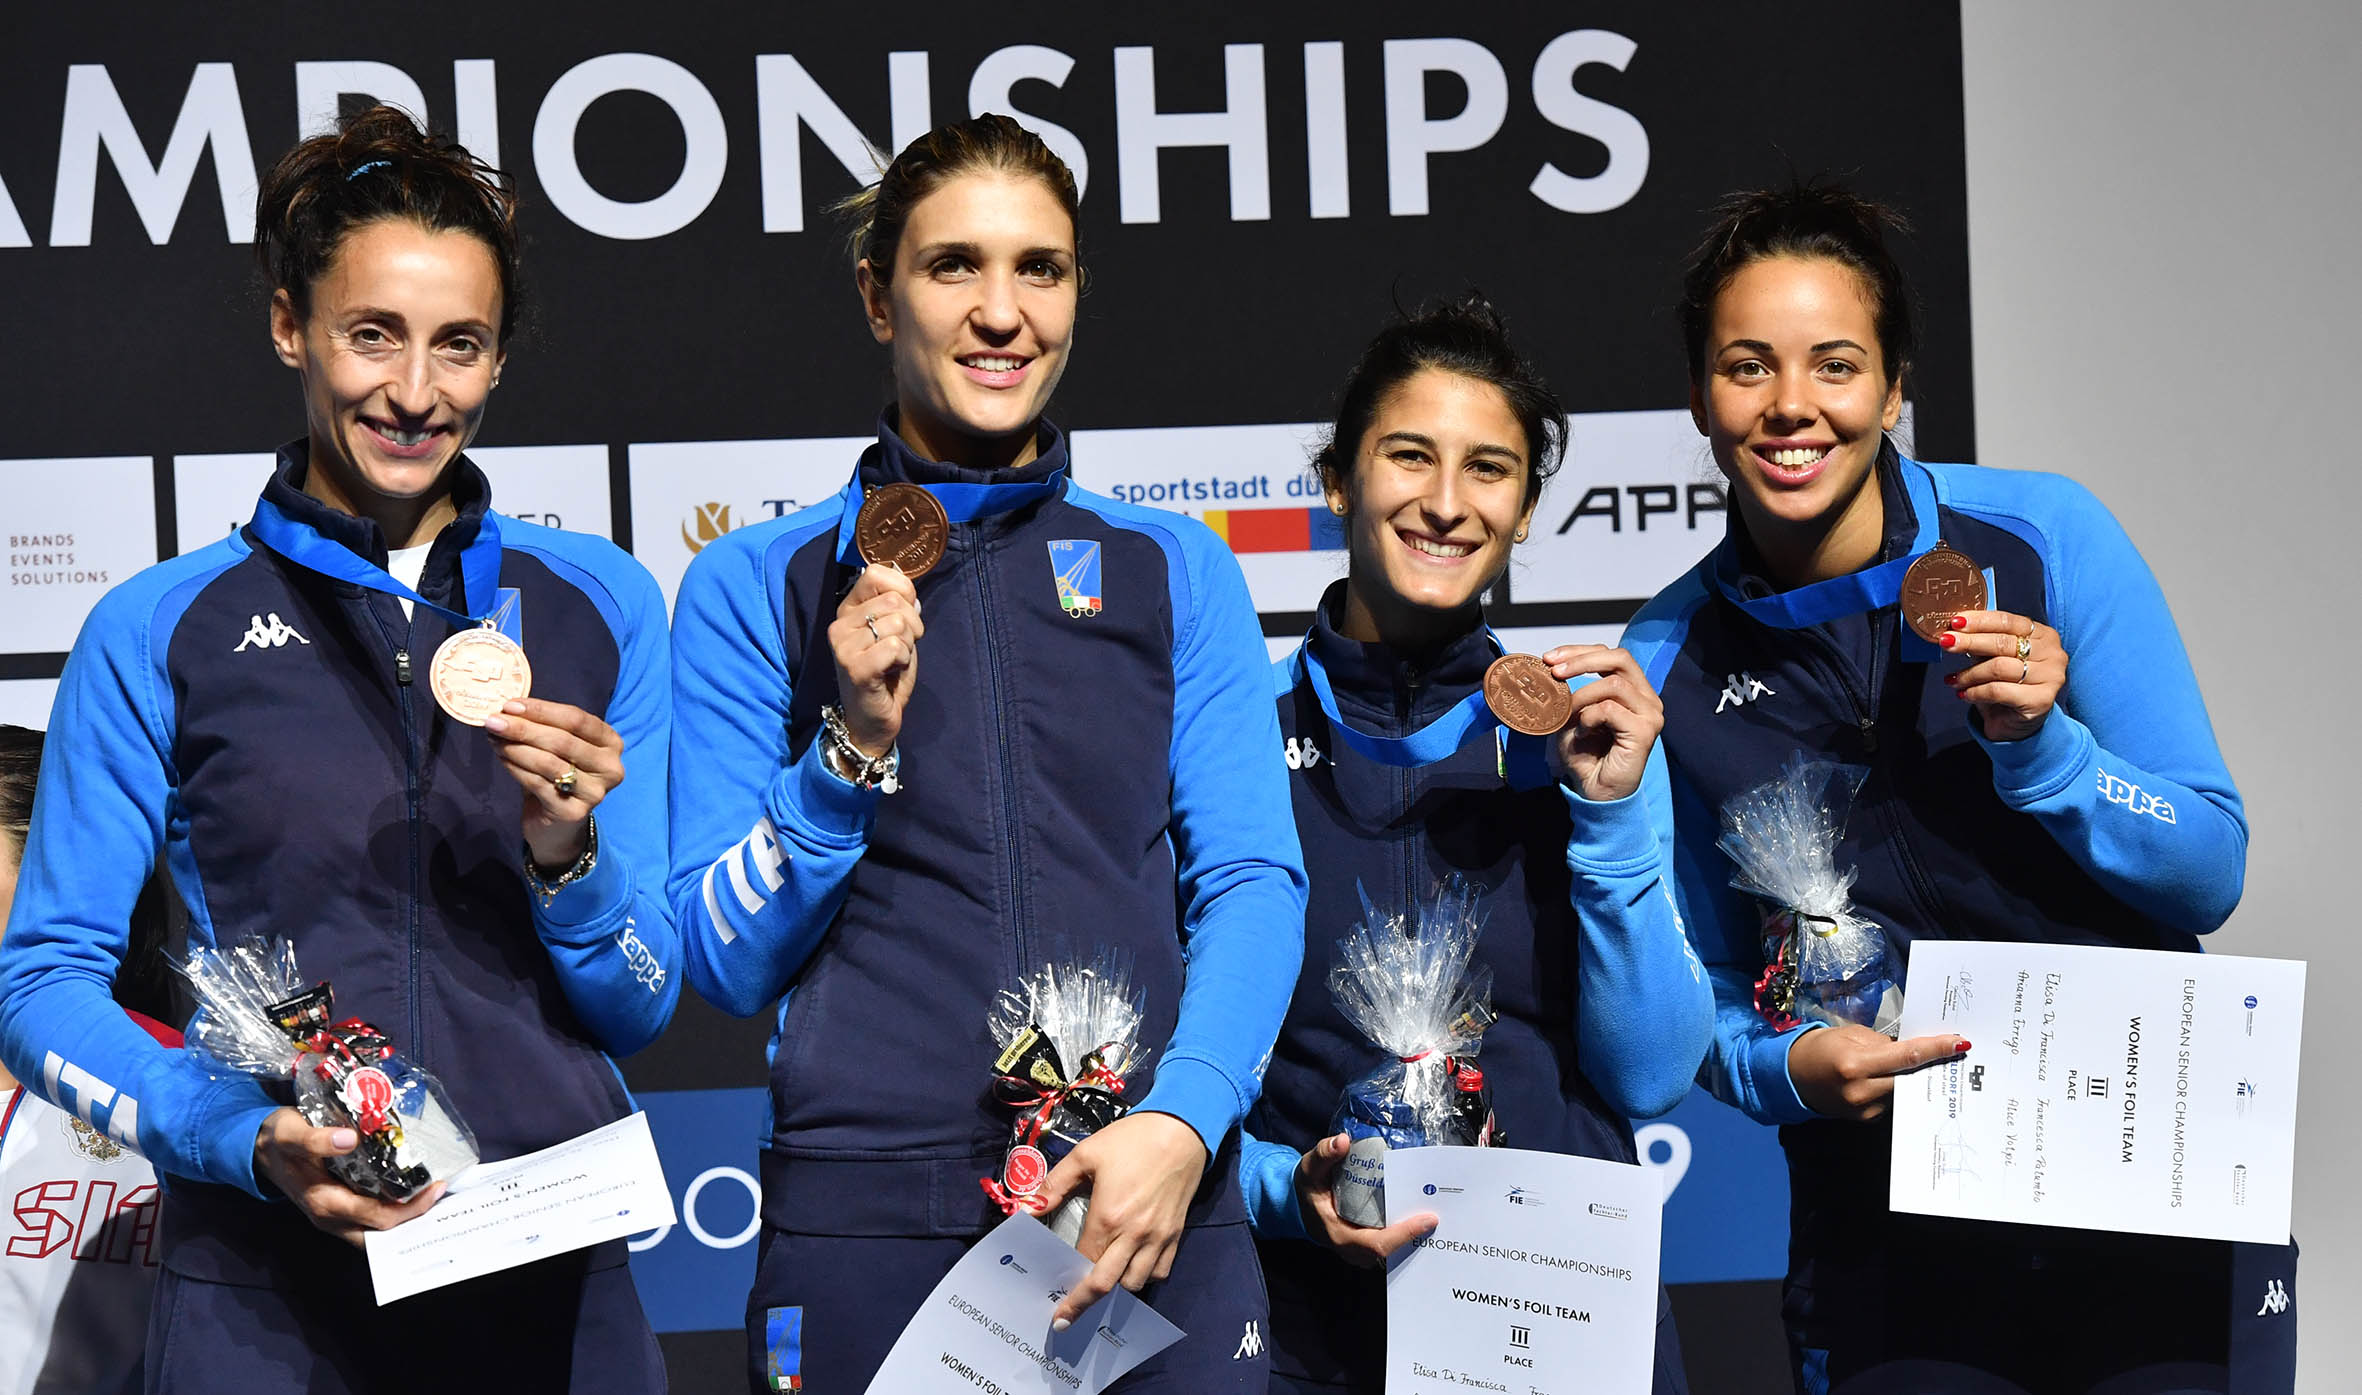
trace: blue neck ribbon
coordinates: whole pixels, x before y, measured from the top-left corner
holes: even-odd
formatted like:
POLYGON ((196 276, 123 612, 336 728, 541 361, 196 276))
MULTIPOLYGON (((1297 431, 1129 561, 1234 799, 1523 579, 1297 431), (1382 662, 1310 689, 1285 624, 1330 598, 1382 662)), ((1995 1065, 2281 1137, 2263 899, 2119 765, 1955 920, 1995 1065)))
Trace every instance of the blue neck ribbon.
POLYGON ((472 613, 459 611, 433 602, 345 546, 296 521, 267 498, 260 501, 251 526, 256 536, 274 551, 310 571, 369 590, 402 598, 442 615, 463 628, 491 624, 514 612, 514 590, 498 587, 501 550, 496 516, 487 511, 479 524, 478 532, 461 554, 462 600, 472 613))
MULTIPOLYGON (((1427 724, 1399 738, 1382 737, 1356 729, 1342 717, 1326 671, 1308 638, 1290 657, 1299 682, 1309 683, 1331 729, 1345 744, 1369 760, 1393 767, 1418 768, 1448 759, 1482 732, 1494 741, 1501 775, 1516 789, 1534 789, 1553 781, 1548 762, 1547 738, 1511 731, 1494 720, 1481 686, 1427 724)), ((1485 637, 1497 654, 1506 650, 1488 626, 1485 637)))

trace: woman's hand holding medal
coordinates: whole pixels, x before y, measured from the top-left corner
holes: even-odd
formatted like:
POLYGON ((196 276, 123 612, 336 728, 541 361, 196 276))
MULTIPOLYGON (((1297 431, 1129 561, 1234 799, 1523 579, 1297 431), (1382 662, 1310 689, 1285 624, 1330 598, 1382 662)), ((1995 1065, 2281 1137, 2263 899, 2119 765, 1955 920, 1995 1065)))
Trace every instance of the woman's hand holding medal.
POLYGON ((500 713, 483 720, 506 770, 525 791, 522 835, 537 868, 562 870, 578 862, 588 845, 588 821, 595 806, 625 779, 622 737, 602 718, 571 704, 523 697, 505 702, 500 713))
POLYGON ((916 677, 916 646, 924 630, 913 580, 891 563, 874 563, 865 567, 839 606, 828 635, 837 669, 838 687, 844 719, 854 744, 867 756, 881 757, 895 746, 916 677))
POLYGON ((1953 653, 1978 660, 1962 671, 1944 676, 1959 698, 1975 704, 1986 737, 1997 742, 2028 739, 2040 729, 2059 697, 2067 677, 2069 658, 2058 632, 2025 616, 2003 611, 1977 610, 1957 614, 1935 643, 1953 653))
POLYGON ((1550 741, 1551 765, 1560 780, 1588 800, 1602 802, 1625 798, 1639 789, 1648 755, 1664 726, 1663 702, 1628 651, 1605 645, 1566 645, 1553 648, 1541 657, 1559 684, 1582 674, 1597 675, 1596 681, 1572 692, 1572 712, 1550 741))

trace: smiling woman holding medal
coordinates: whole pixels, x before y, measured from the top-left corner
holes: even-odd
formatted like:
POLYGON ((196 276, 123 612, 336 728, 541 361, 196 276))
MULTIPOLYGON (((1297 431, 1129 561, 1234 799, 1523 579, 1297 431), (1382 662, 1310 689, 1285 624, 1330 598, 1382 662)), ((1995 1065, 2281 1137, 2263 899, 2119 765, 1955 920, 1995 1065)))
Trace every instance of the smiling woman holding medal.
MULTIPOLYGON (((1341 1014, 1330 987, 1341 935, 1364 918, 1363 896, 1380 916, 1408 913, 1454 876, 1474 899, 1441 898, 1480 927, 1472 963, 1491 976, 1492 1011, 1475 1064, 1509 1145, 1635 1163, 1631 1117, 1663 1113, 1685 1096, 1707 1042, 1712 1000, 1664 889, 1668 812, 1640 792, 1644 770, 1657 764, 1658 701, 1628 654, 1606 645, 1563 645, 1540 656, 1503 654, 1483 618, 1480 599, 1508 567, 1564 442, 1563 408, 1513 347, 1492 307, 1474 299, 1400 320, 1378 333, 1344 387, 1334 427, 1315 460, 1328 505, 1344 522, 1349 572, 1323 598, 1310 635, 1276 670, 1295 814, 1311 884, 1304 969, 1250 1126, 1244 1177, 1271 1293, 1275 1391, 1382 1390, 1385 1298, 1378 1262, 1435 1224, 1425 1213, 1358 1227, 1338 1179, 1349 1138, 1330 1134, 1342 1089, 1384 1056, 1341 1014)), ((1670 1311, 1660 1300, 1655 1389, 1685 1389, 1670 1311)))
POLYGON ((256 249, 271 283, 270 340, 302 386, 307 435, 282 448, 251 523, 227 539, 139 574, 105 596, 66 663, 12 931, 0 949, 0 1052, 14 1071, 167 1173, 164 1268, 149 1334, 150 1391, 359 1391, 445 1379, 581 1391, 655 1391, 664 1373, 617 1244, 446 1288, 381 1313, 374 1306, 360 1235, 421 1215, 441 1187, 397 1205, 346 1188, 326 1166, 360 1142, 353 1130, 314 1126, 247 1077, 215 1077, 102 1010, 141 882, 161 858, 190 912, 189 949, 260 935, 288 940, 304 975, 333 982, 337 1010, 379 1024, 404 1056, 437 1073, 488 1161, 540 1149, 620 1118, 632 1107, 607 1055, 636 1051, 664 1028, 678 993, 678 947, 659 897, 670 688, 662 600, 646 571, 607 541, 540 528, 493 513, 486 478, 464 455, 499 379, 517 311, 513 188, 505 176, 381 106, 293 149, 260 182, 256 249))
POLYGON ((1685 917, 1713 973, 1718 1024, 1703 1083, 1755 1118, 1781 1125, 1791 1181, 1790 1257, 1783 1307, 1801 1388, 2083 1390, 2117 1377, 2127 1392, 2186 1377, 2200 1388, 2287 1389, 2293 1374, 2294 1316, 2266 1328, 2231 1274, 2263 1248, 1890 1214, 1887 1110, 1896 1075, 1971 1049, 1956 1036, 1890 1040, 1905 945, 1922 936, 2191 950, 2232 911, 2243 880, 2247 826, 2163 595, 2122 528, 2085 489, 2059 476, 1918 463, 1893 446, 1915 348, 1911 291, 1884 240, 1894 215, 1839 189, 1799 187, 1732 197, 1691 260, 1680 310, 1695 422, 1730 489, 1730 537, 1636 617, 1625 637, 1665 701, 1666 786, 1676 819, 1685 917), (1718 838, 1805 775, 1823 792, 1829 872, 1850 879, 1850 905, 1757 902, 1736 892, 1718 838), (1850 941, 1843 973, 1815 968, 1838 941, 1850 941))
POLYGON ((763 1158, 762 1251, 747 1311, 750 1389, 861 1390, 932 1287, 1009 1206, 1048 1215, 1087 1186, 1091 1201, 1076 1244, 1095 1268, 1059 1305, 1060 1326, 1120 1282, 1189 1334, 1115 1386, 1124 1392, 1262 1390, 1264 1306, 1236 1179, 1237 1131, 1298 969, 1303 891, 1259 626, 1237 562, 1202 524, 1083 492, 1070 480, 1067 437, 1042 417, 1072 348, 1081 278, 1074 178, 1031 132, 995 114, 943 127, 910 143, 854 203, 856 280, 871 335, 889 351, 896 396, 842 493, 810 511, 717 538, 691 564, 677 598, 673 898, 698 992, 742 1016, 781 1006, 771 1056, 771 1135, 763 1158), (1099 1041, 1022 1069, 989 1027, 997 995, 1043 973, 1089 972, 1104 949, 1128 957, 1146 1066, 1130 1062, 1110 1090, 1099 1041), (1087 1078, 1107 1122, 1087 1137, 1030 1132, 1014 1147, 1007 1089, 1026 1084, 1046 1120, 1087 1078))

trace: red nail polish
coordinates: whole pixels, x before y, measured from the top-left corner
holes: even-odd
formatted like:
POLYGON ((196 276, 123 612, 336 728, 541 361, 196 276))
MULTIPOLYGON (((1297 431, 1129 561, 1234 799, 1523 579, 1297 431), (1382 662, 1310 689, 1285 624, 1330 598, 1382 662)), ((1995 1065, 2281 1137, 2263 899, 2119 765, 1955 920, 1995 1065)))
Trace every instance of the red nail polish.
POLYGON ((1962 1039, 1957 1045, 1955 1054, 1965 1054, 1970 1050, 1971 1044, 1967 1039, 1962 1039))
POLYGON ((1941 647, 1948 649, 1954 648, 1957 642, 1956 637, 1951 633, 1947 632, 1939 635, 1938 640, 1941 647))
POLYGON ((1956 615, 1951 619, 1949 628, 1955 630, 1965 630, 1967 622, 1964 615, 1956 615))

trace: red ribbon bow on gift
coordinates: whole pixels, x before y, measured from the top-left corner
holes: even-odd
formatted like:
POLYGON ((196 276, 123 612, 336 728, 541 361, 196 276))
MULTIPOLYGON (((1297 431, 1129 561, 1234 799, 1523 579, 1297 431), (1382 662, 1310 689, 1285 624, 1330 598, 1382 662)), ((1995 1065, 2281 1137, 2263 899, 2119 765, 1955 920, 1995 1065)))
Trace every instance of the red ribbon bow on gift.
MULTIPOLYGON (((1021 1147, 1033 1150, 1038 1158, 1038 1142, 1059 1108, 1074 1096, 1091 1092, 1119 1101, 1127 1086, 1123 1072, 1109 1063, 1110 1053, 1120 1055, 1125 1070, 1129 1068, 1131 1052, 1122 1042, 1110 1041, 1095 1048, 1083 1058, 1083 1069, 1073 1078, 1046 1087, 1031 1079, 1007 1074, 996 1075, 992 1086, 998 1101, 1020 1110, 1009 1155, 1021 1147)), ((1039 1180, 1020 1191, 1006 1186, 1007 1164, 1002 1178, 980 1178, 980 1186, 1006 1216, 1022 1209, 1039 1217, 1048 1207, 1038 1194, 1039 1180)))

